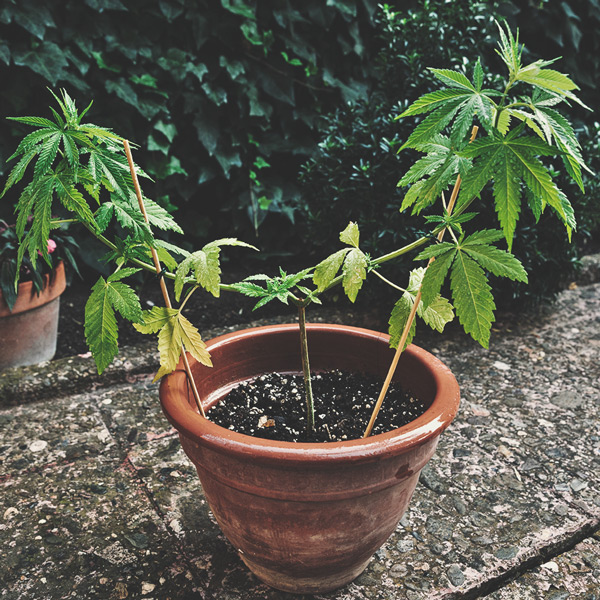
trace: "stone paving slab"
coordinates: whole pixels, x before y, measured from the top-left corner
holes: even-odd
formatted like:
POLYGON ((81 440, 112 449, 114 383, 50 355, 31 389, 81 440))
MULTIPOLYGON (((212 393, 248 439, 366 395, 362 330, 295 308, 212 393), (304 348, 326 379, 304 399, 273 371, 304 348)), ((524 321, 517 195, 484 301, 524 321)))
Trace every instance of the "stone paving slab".
POLYGON ((600 536, 596 535, 581 542, 572 550, 553 558, 523 575, 487 597, 490 600, 574 600, 600 600, 600 536))
MULTIPOLYGON (((423 472, 411 504, 399 527, 357 580, 345 588, 317 598, 336 600, 378 599, 427 600, 489 597, 495 600, 538 598, 598 600, 599 538, 593 534, 600 529, 600 319, 600 284, 565 291, 549 313, 538 318, 498 322, 489 350, 480 349, 465 338, 439 338, 431 348, 453 369, 461 385, 464 399, 457 419, 443 436, 436 455, 423 472)), ((181 451, 177 435, 162 415, 151 375, 134 375, 125 383, 0 410, 0 598, 17 599, 108 598, 262 600, 310 599, 271 590, 250 575, 231 546, 222 536, 205 502, 195 471, 181 451)))

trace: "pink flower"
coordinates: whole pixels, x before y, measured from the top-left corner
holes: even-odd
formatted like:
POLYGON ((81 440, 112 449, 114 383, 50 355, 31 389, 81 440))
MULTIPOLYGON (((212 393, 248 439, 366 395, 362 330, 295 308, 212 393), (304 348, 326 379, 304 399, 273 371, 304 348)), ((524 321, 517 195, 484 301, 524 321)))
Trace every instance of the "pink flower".
POLYGON ((47 250, 49 254, 53 253, 56 249, 57 245, 55 241, 51 239, 48 239, 47 250))

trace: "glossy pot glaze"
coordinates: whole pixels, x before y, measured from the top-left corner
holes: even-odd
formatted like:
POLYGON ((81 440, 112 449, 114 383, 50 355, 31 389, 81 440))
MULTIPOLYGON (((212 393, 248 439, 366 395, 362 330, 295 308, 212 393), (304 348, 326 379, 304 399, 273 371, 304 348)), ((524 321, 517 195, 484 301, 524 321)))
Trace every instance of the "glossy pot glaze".
POLYGON ((64 263, 60 261, 52 273, 44 275, 44 286, 41 292, 37 293, 31 281, 19 283, 17 298, 12 310, 9 310, 0 292, 0 369, 35 364, 52 358, 56 350, 60 297, 66 286, 64 263))
MULTIPOLYGON (((401 358, 395 380, 431 405, 421 417, 399 429, 365 439, 326 443, 292 443, 258 439, 227 430, 199 416, 182 368, 163 379, 159 390, 164 413, 179 432, 183 448, 196 467, 209 505, 223 532, 238 551, 243 561, 258 577, 276 589, 298 593, 321 593, 346 585, 362 572, 372 555, 394 531, 409 502, 421 470, 434 453, 440 435, 458 411, 459 387, 453 375, 439 360, 420 348, 409 346, 401 358)), ((278 325, 235 332, 215 339, 207 344, 213 360, 213 369, 192 362, 192 371, 206 410, 221 400, 233 386, 266 372, 301 373, 298 325, 278 325)), ((308 324, 308 338, 312 371, 338 369, 376 374, 384 378, 393 356, 387 335, 363 329, 338 325, 308 324)))

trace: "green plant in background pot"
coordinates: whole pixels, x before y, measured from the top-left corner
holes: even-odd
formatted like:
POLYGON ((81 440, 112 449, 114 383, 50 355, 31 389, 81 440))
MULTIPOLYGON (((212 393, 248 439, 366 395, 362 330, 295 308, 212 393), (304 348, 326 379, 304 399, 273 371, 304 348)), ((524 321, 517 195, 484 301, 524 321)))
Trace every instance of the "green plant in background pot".
MULTIPOLYGON (((350 223, 339 236, 345 246, 313 267, 294 274, 256 275, 234 285, 221 283, 220 253, 223 246, 249 246, 231 237, 217 240, 192 253, 154 236, 150 225, 177 233, 181 229, 165 211, 142 194, 128 142, 105 129, 84 123, 73 102, 65 92, 53 121, 25 116, 18 120, 39 127, 25 138, 15 153, 21 157, 8 179, 7 188, 19 182, 34 159, 33 176, 18 203, 19 260, 46 258, 55 195, 62 209, 108 247, 107 261, 115 265, 111 275, 96 282, 86 306, 85 335, 101 372, 117 353, 117 312, 144 333, 158 334, 160 393, 164 413, 179 432, 182 446, 198 470, 205 494, 219 525, 252 571, 273 587, 294 592, 323 592, 343 585, 357 576, 397 525, 414 490, 420 470, 432 456, 440 435, 458 412, 459 392, 455 378, 440 361, 409 343, 415 334, 415 316, 441 332, 456 313, 466 332, 487 347, 495 308, 488 275, 526 282, 526 272, 510 250, 523 203, 539 218, 546 209, 554 212, 564 224, 569 237, 577 224, 569 201, 552 179, 551 166, 542 161, 562 161, 567 173, 582 187, 583 156, 570 124, 555 107, 563 102, 578 102, 575 83, 543 61, 522 65, 522 48, 508 29, 501 29, 500 55, 509 73, 501 89, 488 89, 490 79, 478 62, 470 79, 461 71, 431 69, 442 87, 419 98, 400 117, 425 115, 402 146, 424 152, 400 181, 409 188, 400 208, 417 216, 426 208, 441 204, 441 211, 424 219, 429 232, 408 245, 375 259, 361 250, 358 224, 350 223), (298 307, 299 325, 270 326, 228 334, 205 344, 196 328, 181 313, 192 294, 200 287, 217 297, 224 291, 243 293, 258 300, 257 308, 275 299, 298 307), (353 302, 370 272, 392 285, 400 293, 390 318, 390 336, 354 327, 306 323, 306 308, 339 283, 353 302), (277 416, 261 414, 252 404, 267 373, 280 372, 286 379, 302 372, 305 382, 303 430, 294 438, 253 435, 251 431, 216 423, 218 415, 254 414, 255 429, 287 432, 277 416), (327 407, 312 389, 322 373, 336 369, 378 377, 381 388, 377 399, 353 399, 350 420, 358 424, 360 434, 331 436, 326 418, 344 401, 340 396, 327 407), (395 383, 417 399, 422 409, 403 425, 372 431, 390 386, 395 383), (157 272, 166 304, 143 312, 135 290, 123 281, 141 269, 157 272), (417 250, 416 259, 428 262, 410 272, 405 288, 389 281, 381 271, 387 262, 417 250), (501 229, 470 230, 477 202, 487 200, 489 186, 501 229), (228 395, 234 388, 248 390, 242 407, 234 405, 228 395), (178 307, 174 309, 166 285, 172 280, 178 307), (108 239, 109 224, 116 220, 118 227, 115 239, 108 239), (448 279, 453 304, 441 295, 448 279), (310 436, 328 430, 324 443, 310 436), (27 232, 23 225, 32 212, 34 218, 27 232), (496 245, 504 238, 508 251, 496 245)), ((278 402, 284 415, 293 402, 278 402)))
POLYGON ((54 231, 47 241, 47 260, 35 262, 35 266, 27 256, 20 261, 18 279, 22 282, 16 287, 19 241, 15 226, 0 220, 0 369, 28 365, 51 359, 54 355, 56 348, 60 297, 66 286, 64 262, 68 263, 74 272, 78 273, 73 253, 77 248, 77 243, 62 228, 54 231))

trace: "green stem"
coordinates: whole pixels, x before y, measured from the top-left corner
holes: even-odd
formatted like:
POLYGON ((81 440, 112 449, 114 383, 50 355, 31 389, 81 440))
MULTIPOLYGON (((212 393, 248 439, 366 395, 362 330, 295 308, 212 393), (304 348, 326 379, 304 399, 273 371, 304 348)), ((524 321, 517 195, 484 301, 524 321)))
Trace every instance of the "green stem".
POLYGON ((406 291, 406 290, 395 284, 388 279, 382 275, 376 270, 372 270, 371 272, 373 273, 383 281, 387 284, 391 286, 393 288, 403 293, 407 292, 406 291))
POLYGON ((179 306, 179 311, 181 312, 192 295, 198 288, 200 286, 195 285, 188 293, 184 299, 179 306))
POLYGON ((302 303, 298 308, 301 349, 302 366, 305 388, 307 430, 309 433, 314 431, 314 401, 312 387, 309 359, 306 325, 305 314, 305 307, 302 303))

